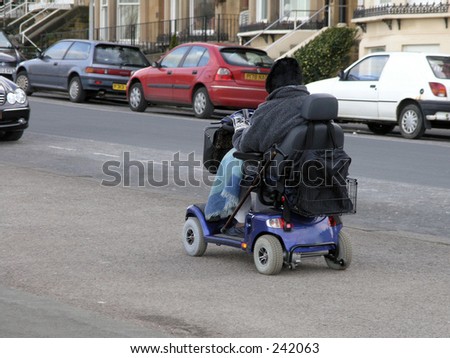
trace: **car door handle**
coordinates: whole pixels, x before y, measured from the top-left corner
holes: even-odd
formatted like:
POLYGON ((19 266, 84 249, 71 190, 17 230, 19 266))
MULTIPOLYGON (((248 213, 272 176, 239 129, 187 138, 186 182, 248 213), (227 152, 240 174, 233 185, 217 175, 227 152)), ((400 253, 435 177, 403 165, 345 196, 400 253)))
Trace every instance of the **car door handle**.
POLYGON ((370 85, 370 88, 376 88, 376 85, 370 85))
POLYGON ((171 75, 172 73, 172 71, 168 71, 167 74, 167 75, 171 75))
POLYGON ((54 62, 53 65, 56 66, 59 64, 56 62, 54 62))
POLYGON ((192 73, 194 75, 196 75, 197 74, 197 70, 193 70, 192 73))

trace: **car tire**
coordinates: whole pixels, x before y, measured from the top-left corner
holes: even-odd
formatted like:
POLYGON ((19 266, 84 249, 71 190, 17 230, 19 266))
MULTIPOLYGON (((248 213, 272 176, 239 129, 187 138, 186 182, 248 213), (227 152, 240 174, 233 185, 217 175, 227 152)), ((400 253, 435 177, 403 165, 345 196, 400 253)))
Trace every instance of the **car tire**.
POLYGON ((202 256, 207 248, 207 244, 204 239, 203 230, 198 219, 194 217, 189 217, 185 222, 183 229, 182 235, 183 245, 187 254, 191 256, 202 256))
POLYGON ((214 107, 210 100, 206 87, 201 87, 194 93, 192 105, 193 107, 195 116, 199 118, 210 118, 214 111, 214 107))
POLYGON ((415 104, 409 104, 404 107, 401 111, 399 116, 398 123, 400 130, 402 136, 408 139, 417 139, 421 137, 424 133, 426 128, 424 122, 423 115, 419 107, 415 104))
POLYGON ((255 244, 253 253, 255 265, 259 273, 267 275, 274 275, 278 274, 281 270, 283 266, 283 249, 279 240, 275 236, 271 235, 263 235, 258 238, 255 244))
POLYGON ((22 136, 24 132, 23 130, 15 130, 17 131, 12 131, 4 132, 3 135, 0 135, 0 141, 15 141, 19 140, 22 136))
POLYGON ((129 106, 132 111, 140 112, 144 112, 146 110, 147 106, 148 105, 146 100, 145 97, 142 85, 140 82, 135 82, 137 83, 132 84, 129 90, 129 94, 128 99, 129 106))
POLYGON ((26 71, 20 71, 17 75, 16 80, 16 84, 25 92, 27 96, 30 96, 31 95, 33 91, 31 86, 30 83, 28 75, 26 71))
POLYGON ((81 103, 86 101, 87 93, 83 88, 82 85, 80 77, 76 76, 70 80, 69 85, 68 92, 70 101, 77 103, 81 103))
POLYGON ((390 124, 372 123, 368 123, 367 125, 370 131, 371 131, 376 134, 380 135, 384 135, 390 133, 395 128, 395 124, 390 124))
POLYGON ((338 246, 336 250, 330 256, 325 256, 325 260, 329 268, 336 270, 343 270, 347 269, 350 265, 352 261, 352 248, 351 243, 348 237, 344 232, 340 231, 338 238, 338 246))

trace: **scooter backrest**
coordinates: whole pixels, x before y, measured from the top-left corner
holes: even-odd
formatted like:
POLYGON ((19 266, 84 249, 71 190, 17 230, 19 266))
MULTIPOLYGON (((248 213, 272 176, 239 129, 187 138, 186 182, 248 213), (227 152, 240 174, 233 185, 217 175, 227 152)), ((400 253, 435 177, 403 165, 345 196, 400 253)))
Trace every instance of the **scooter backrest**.
POLYGON ((264 185, 259 192, 259 198, 264 204, 266 196, 274 190, 279 190, 279 186, 275 185, 281 180, 285 180, 284 175, 287 167, 293 164, 298 156, 305 148, 306 140, 310 121, 317 121, 314 125, 314 133, 312 142, 309 149, 333 149, 335 145, 338 147, 343 147, 344 141, 344 134, 341 127, 334 123, 331 123, 334 129, 335 135, 335 143, 330 139, 328 123, 337 118, 338 108, 338 103, 336 98, 329 94, 313 94, 305 97, 302 106, 302 116, 306 121, 291 129, 284 139, 278 145, 279 151, 273 159, 272 163, 269 167, 265 177, 264 185), (267 185, 273 185, 268 188, 267 185))
POLYGON ((312 121, 316 120, 321 121, 328 120, 332 120, 337 118, 338 110, 338 102, 336 98, 330 94, 322 93, 318 93, 316 94, 311 94, 305 98, 302 107, 302 116, 305 120, 312 121))

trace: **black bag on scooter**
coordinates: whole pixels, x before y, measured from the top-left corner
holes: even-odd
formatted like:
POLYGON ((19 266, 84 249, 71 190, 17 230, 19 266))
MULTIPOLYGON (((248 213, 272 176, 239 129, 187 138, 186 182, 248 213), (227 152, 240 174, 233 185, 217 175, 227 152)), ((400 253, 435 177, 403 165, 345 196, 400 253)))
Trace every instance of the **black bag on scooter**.
POLYGON ((314 127, 317 123, 309 121, 304 150, 296 151, 291 157, 294 170, 290 172, 285 191, 285 197, 291 210, 305 216, 316 216, 342 214, 355 212, 356 194, 356 180, 349 180, 348 175, 351 159, 342 147, 337 147, 332 123, 330 121, 326 123, 333 147, 326 149, 311 149, 314 136, 314 127))
POLYGON ((204 132, 203 160, 203 163, 206 169, 212 174, 216 174, 221 161, 225 154, 233 147, 232 142, 233 132, 228 128, 223 125, 217 126, 211 126, 206 128, 204 132))
POLYGON ((206 169, 212 174, 216 174, 221 161, 227 152, 233 148, 232 140, 235 129, 242 125, 247 126, 250 118, 255 111, 251 109, 242 109, 221 119, 220 125, 207 127, 204 132, 204 142, 203 163, 206 169))

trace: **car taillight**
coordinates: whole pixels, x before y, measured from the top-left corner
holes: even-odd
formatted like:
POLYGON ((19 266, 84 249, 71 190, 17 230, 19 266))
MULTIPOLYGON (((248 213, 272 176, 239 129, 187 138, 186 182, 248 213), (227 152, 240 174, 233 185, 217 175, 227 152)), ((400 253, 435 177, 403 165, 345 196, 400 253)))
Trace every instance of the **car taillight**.
POLYGON ((429 84, 433 94, 438 97, 447 97, 447 93, 446 88, 443 84, 434 82, 430 82, 429 84))
POLYGON ((215 76, 215 80, 222 80, 224 81, 233 80, 233 78, 232 74, 230 70, 226 68, 219 68, 215 76))
POLYGON ((85 70, 86 73, 98 74, 105 75, 112 75, 129 77, 131 74, 131 70, 115 69, 108 68, 94 67, 86 67, 85 70))

